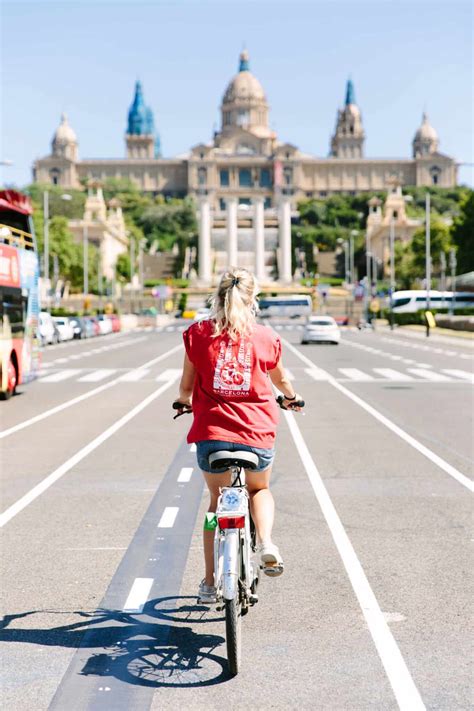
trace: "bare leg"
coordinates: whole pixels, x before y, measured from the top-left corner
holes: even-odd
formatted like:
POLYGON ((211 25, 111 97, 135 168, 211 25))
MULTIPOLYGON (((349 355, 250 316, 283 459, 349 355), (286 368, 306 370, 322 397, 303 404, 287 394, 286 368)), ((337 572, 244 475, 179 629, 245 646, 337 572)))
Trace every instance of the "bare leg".
MULTIPOLYGON (((204 477, 210 493, 210 501, 208 509, 209 512, 215 512, 219 495, 219 489, 226 486, 230 486, 230 471, 221 474, 213 473, 203 472, 204 477)), ((215 531, 203 530, 203 541, 205 565, 205 585, 214 586, 214 541, 215 531)))
POLYGON ((258 541, 267 543, 271 541, 271 536, 274 519, 274 500, 269 487, 271 471, 271 466, 264 471, 257 473, 250 471, 246 471, 246 482, 249 493, 252 517, 254 521, 257 533, 258 541))

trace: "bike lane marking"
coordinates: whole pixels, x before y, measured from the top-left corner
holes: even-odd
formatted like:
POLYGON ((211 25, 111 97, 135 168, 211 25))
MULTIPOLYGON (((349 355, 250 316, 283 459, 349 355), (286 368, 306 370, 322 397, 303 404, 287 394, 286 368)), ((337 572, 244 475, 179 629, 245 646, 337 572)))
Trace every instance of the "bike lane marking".
MULTIPOLYGON (((474 493, 474 482, 434 452, 413 437, 367 402, 340 383, 329 373, 327 373, 326 381, 366 411, 382 424, 445 472, 446 473, 465 487, 470 491, 474 493)), ((314 380, 321 380, 320 373, 321 369, 316 367, 311 360, 298 351, 296 347, 284 338, 280 337, 285 346, 304 362, 311 366, 304 371, 313 378, 312 368, 315 372, 314 380)))
MULTIPOLYGON (((117 569, 97 610, 97 617, 88 621, 80 644, 76 650, 60 682, 49 707, 50 711, 62 711, 75 708, 90 711, 129 711, 136 708, 145 711, 150 708, 157 686, 153 683, 152 668, 177 644, 171 636, 174 623, 159 615, 154 606, 161 601, 178 597, 200 506, 204 484, 203 477, 192 477, 186 488, 177 482, 176 472, 191 468, 196 463, 187 443, 183 440, 165 474, 117 569), (169 504, 173 503, 179 498, 180 504, 179 526, 157 530, 157 524, 169 504), (143 607, 141 612, 132 612, 126 608, 134 604, 143 607), (133 591, 136 598, 129 599, 133 591)), ((163 665, 163 675, 169 673, 163 665)))
POLYGON ((179 507, 166 507, 164 510, 157 527, 160 528, 173 528, 177 515, 179 511, 179 507))
POLYGON ((286 412, 284 414, 297 450, 333 539, 367 624, 378 653, 396 698, 399 708, 403 711, 421 711, 425 709, 423 701, 407 667, 400 650, 391 632, 355 551, 334 506, 315 463, 292 413, 286 412))
POLYGON ((177 378, 171 379, 149 395, 137 405, 124 415, 66 461, 7 509, 0 516, 0 529, 7 523, 42 494, 51 486, 93 451, 107 440, 163 393, 175 384, 177 378))
POLYGON ((153 578, 136 578, 133 583, 132 587, 123 608, 123 612, 134 613, 141 613, 147 601, 149 593, 152 587, 154 580, 153 578))
MULTIPOLYGON (((11 427, 4 430, 0 431, 0 440, 57 413, 93 396, 121 382, 126 377, 122 375, 106 383, 45 411, 11 427)), ((181 344, 151 360, 146 362, 135 370, 130 372, 135 373, 135 376, 138 380, 140 371, 148 372, 146 369, 169 357, 183 348, 181 344)))
MULTIPOLYGON (((189 482, 193 473, 193 467, 186 467, 182 468, 179 475, 178 474, 177 482, 180 483, 185 483, 189 482)), ((194 451, 191 448, 190 451, 194 451)))

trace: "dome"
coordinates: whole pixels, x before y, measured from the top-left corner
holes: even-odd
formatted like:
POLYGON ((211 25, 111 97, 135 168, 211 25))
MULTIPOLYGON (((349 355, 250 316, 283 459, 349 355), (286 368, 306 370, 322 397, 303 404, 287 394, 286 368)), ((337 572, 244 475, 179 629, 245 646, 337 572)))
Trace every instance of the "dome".
POLYGON ((67 116, 64 112, 61 116, 61 122, 53 137, 53 143, 56 145, 63 145, 71 143, 77 143, 77 137, 74 131, 71 127, 68 122, 67 116))
POLYGON ((421 126, 420 126, 415 135, 415 140, 419 140, 438 141, 438 135, 436 131, 429 122, 427 114, 424 112, 421 126))
POLYGON ((231 80, 225 92, 223 99, 224 104, 237 102, 242 100, 247 102, 254 101, 265 102, 266 100, 264 91, 262 86, 258 79, 249 71, 248 53, 244 50, 240 55, 239 70, 238 74, 231 80))

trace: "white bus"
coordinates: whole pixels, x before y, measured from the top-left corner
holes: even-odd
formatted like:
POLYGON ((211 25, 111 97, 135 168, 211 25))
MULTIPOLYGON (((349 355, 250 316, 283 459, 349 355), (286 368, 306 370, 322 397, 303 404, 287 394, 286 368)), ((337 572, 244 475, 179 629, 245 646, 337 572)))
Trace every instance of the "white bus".
POLYGON ((288 295, 284 296, 269 297, 264 296, 259 299, 258 306, 259 310, 258 315, 262 318, 266 318, 276 316, 284 316, 292 318, 305 317, 312 313, 312 298, 308 295, 288 295))
MULTIPOLYGON (((474 292, 460 292, 442 291, 430 290, 429 302, 432 309, 450 309, 453 303, 454 311, 458 309, 474 308, 474 292)), ((393 313, 413 313, 422 310, 427 309, 427 290, 406 290, 393 292, 393 313)))

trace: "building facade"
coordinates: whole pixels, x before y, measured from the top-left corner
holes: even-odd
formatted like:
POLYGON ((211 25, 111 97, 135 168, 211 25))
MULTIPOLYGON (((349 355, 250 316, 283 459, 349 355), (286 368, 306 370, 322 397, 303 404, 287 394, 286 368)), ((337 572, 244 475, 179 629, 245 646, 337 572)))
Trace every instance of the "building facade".
POLYGON ((356 102, 353 82, 348 80, 344 105, 337 113, 337 118, 328 158, 321 158, 303 153, 295 145, 281 142, 269 124, 269 106, 263 87, 250 70, 248 54, 245 50, 240 56, 238 71, 225 90, 221 105, 221 125, 211 143, 203 143, 193 147, 186 155, 169 159, 162 157, 159 137, 155 129, 153 113, 145 103, 142 85, 137 82, 133 101, 129 111, 126 135, 126 157, 122 159, 79 159, 77 137, 64 114, 53 138, 51 154, 36 161, 33 168, 34 179, 39 182, 57 184, 67 188, 80 187, 86 179, 128 178, 142 190, 172 196, 207 196, 213 212, 225 211, 228 199, 235 199, 241 205, 251 205, 256 198, 262 198, 265 208, 276 208, 282 195, 288 196, 294 210, 299 199, 310 197, 323 197, 336 193, 354 193, 385 190, 390 180, 396 179, 401 186, 437 185, 452 188, 457 182, 457 167, 454 159, 439 152, 438 136, 425 114, 412 142, 412 157, 397 159, 371 159, 364 156, 365 135, 361 112, 356 102))

